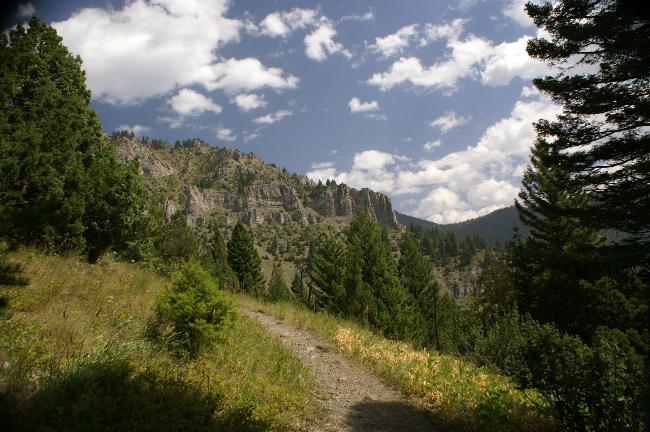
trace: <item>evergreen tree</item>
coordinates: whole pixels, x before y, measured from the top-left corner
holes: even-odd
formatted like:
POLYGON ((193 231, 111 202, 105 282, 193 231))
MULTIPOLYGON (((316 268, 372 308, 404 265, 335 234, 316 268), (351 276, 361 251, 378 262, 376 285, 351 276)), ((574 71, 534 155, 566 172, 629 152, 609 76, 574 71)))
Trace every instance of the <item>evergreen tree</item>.
POLYGON ((90 93, 85 86, 85 78, 81 68, 81 60, 72 56, 62 44, 61 39, 52 28, 33 17, 28 28, 20 24, 6 36, 2 34, 0 45, 0 65, 1 69, 0 96, 3 108, 0 112, 0 160, 1 168, 0 185, 1 226, 14 236, 30 241, 40 241, 57 250, 80 250, 85 244, 83 236, 84 190, 84 155, 101 141, 101 130, 96 112, 88 108, 90 93))
POLYGON ((306 301, 305 283, 304 285, 302 270, 297 268, 293 279, 292 280, 290 288, 294 298, 300 301, 306 301))
POLYGON ((335 236, 328 236, 318 244, 313 244, 309 251, 310 270, 309 275, 313 283, 320 289, 319 302, 325 309, 335 314, 342 314, 347 308, 346 292, 344 286, 344 274, 342 270, 344 268, 346 260, 345 245, 335 236))
POLYGON ((420 334, 415 334, 416 338, 427 345, 434 346, 439 351, 446 347, 447 334, 452 323, 453 307, 453 299, 441 293, 439 285, 433 276, 431 265, 422 254, 413 236, 407 231, 402 237, 400 245, 400 257, 398 263, 398 270, 402 284, 416 300, 419 311, 419 326, 420 334))
POLYGON ((550 143, 540 137, 532 149, 531 166, 524 174, 520 196, 521 202, 516 203, 522 221, 530 227, 529 237, 515 249, 517 301, 523 312, 529 312, 537 321, 555 323, 560 329, 587 337, 600 325, 626 329, 633 324, 635 311, 639 307, 629 300, 639 297, 638 286, 625 280, 628 274, 612 267, 604 254, 607 239, 577 217, 574 209, 587 206, 587 197, 571 181, 571 174, 557 161, 562 157, 556 143, 550 143), (592 310, 600 310, 599 314, 591 314, 592 310), (618 278, 620 282, 616 282, 612 277, 618 278))
POLYGON ((219 282, 220 289, 226 289, 232 291, 236 291, 238 288, 238 279, 228 263, 228 256, 227 247, 223 236, 219 228, 215 226, 213 229, 213 234, 208 246, 209 256, 209 263, 207 268, 211 269, 211 273, 219 282))
POLYGON ((357 310, 352 310, 353 316, 360 316, 389 337, 408 339, 417 333, 418 315, 414 299, 401 285, 395 263, 391 257, 389 247, 381 238, 381 232, 377 225, 364 211, 359 209, 355 213, 346 232, 348 251, 348 264, 346 270, 345 284, 349 305, 357 310))
POLYGON ((156 246, 159 254, 165 261, 172 262, 187 261, 198 256, 199 246, 199 242, 191 228, 187 224, 185 218, 181 215, 176 215, 169 224, 164 227, 161 237, 157 239, 156 246))
POLYGON ((650 21, 643 1, 563 0, 555 4, 527 5, 528 14, 549 37, 530 40, 527 50, 531 56, 565 68, 576 64, 590 66, 567 73, 560 69, 557 74, 534 80, 535 87, 563 104, 563 111, 556 121, 539 121, 536 127, 539 136, 554 142, 562 156, 558 161, 570 174, 571 181, 586 193, 586 205, 569 208, 586 224, 597 229, 615 229, 629 234, 620 245, 622 250, 611 252, 609 260, 617 260, 619 266, 642 266, 646 284, 650 275, 650 170, 648 163, 650 156, 650 112, 647 100, 650 71, 650 21))
POLYGON ((274 260, 271 276, 268 283, 267 294, 268 299, 272 301, 285 301, 293 299, 291 293, 284 279, 281 268, 279 262, 276 260, 274 260))
MULTIPOLYGON (((27 278, 22 275, 22 268, 19 264, 8 261, 6 256, 8 248, 5 242, 0 242, 0 288, 4 286, 23 285, 29 284, 27 278)), ((0 290, 0 313, 7 303, 7 299, 3 296, 3 292, 0 290)))
POLYGON ((85 232, 88 260, 92 263, 98 260, 107 248, 114 247, 120 250, 129 249, 131 244, 145 238, 150 234, 146 228, 144 189, 137 162, 125 165, 117 161, 114 148, 108 143, 102 141, 89 156, 90 160, 86 175, 85 194, 85 209, 83 219, 83 223, 86 228, 85 232))
POLYGON ((231 268, 235 273, 239 282, 240 289, 250 294, 262 297, 264 293, 264 278, 261 268, 261 260, 257 251, 255 248, 252 236, 246 228, 241 222, 237 222, 233 230, 230 241, 228 243, 228 262, 231 268))
POLYGON ((81 59, 71 55, 54 29, 34 17, 27 28, 20 23, 14 30, 0 36, 0 139, 0 234, 18 241, 38 242, 56 251, 86 251, 90 260, 95 261, 109 246, 124 247, 129 238, 140 233, 134 229, 142 210, 143 201, 136 166, 125 167, 117 163, 114 150, 105 143, 98 115, 89 107, 91 96, 85 84, 85 75, 81 68, 81 59))

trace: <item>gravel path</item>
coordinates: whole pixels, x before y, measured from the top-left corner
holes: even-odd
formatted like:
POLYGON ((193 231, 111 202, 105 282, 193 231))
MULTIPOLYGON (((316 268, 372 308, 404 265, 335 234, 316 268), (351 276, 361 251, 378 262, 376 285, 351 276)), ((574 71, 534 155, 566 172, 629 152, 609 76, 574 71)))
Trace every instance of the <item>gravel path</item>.
POLYGON ((363 368, 355 364, 338 351, 335 346, 306 330, 301 329, 290 323, 258 311, 242 310, 245 314, 258 321, 272 333, 278 335, 287 347, 302 361, 309 367, 324 391, 322 402, 329 414, 324 422, 313 426, 314 431, 387 431, 414 432, 435 430, 429 414, 425 411, 408 403, 400 393, 363 368))

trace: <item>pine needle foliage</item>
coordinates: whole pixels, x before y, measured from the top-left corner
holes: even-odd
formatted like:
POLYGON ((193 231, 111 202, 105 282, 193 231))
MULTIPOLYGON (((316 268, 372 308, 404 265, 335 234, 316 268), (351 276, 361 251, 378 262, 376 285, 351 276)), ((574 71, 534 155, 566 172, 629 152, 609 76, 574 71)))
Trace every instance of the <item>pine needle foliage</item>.
POLYGON ((252 235, 242 222, 237 222, 233 229, 230 241, 228 243, 228 262, 231 268, 236 274, 241 290, 248 293, 259 297, 263 297, 265 288, 264 279, 261 269, 261 260, 257 251, 255 248, 252 235))

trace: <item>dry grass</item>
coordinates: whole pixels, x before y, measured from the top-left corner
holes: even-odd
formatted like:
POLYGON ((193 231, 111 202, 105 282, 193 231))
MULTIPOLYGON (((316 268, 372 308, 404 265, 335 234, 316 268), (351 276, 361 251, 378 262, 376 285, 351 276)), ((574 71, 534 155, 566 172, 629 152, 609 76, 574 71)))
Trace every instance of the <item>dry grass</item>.
POLYGON ((509 379, 488 368, 480 367, 454 356, 438 353, 432 350, 418 350, 406 343, 388 340, 350 322, 288 303, 267 304, 242 294, 235 299, 238 303, 254 310, 260 310, 292 322, 301 327, 315 332, 335 343, 340 350, 397 386, 417 403, 432 412, 444 430, 543 431, 553 429, 553 421, 539 412, 529 398, 535 394, 526 394, 516 389, 509 379))
POLYGON ((30 281, 28 286, 7 289, 8 306, 0 320, 0 422, 3 408, 8 409, 12 425, 17 431, 46 426, 56 429, 102 429, 102 422, 120 421, 106 430, 208 430, 215 427, 221 430, 300 430, 318 416, 317 386, 306 368, 260 326, 246 317, 238 316, 216 347, 203 353, 194 361, 180 359, 146 337, 146 329, 159 293, 167 286, 168 280, 132 264, 116 262, 110 256, 92 267, 80 259, 44 255, 30 248, 10 254, 10 260, 20 263, 30 281), (55 415, 61 409, 83 414, 83 418, 55 415), (124 417, 120 412, 137 406, 139 414, 124 417), (51 401, 71 399, 77 402, 71 406, 51 401), (104 399, 120 406, 109 409, 104 399), (69 421, 83 421, 75 426, 69 421))

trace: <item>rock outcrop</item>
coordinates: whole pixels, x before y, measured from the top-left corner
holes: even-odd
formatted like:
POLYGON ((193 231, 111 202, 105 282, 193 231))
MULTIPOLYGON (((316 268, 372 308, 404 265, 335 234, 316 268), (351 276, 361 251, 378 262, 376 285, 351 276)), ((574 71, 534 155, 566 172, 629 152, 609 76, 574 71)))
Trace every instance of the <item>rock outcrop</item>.
POLYGON ((328 187, 317 197, 311 202, 311 207, 323 216, 334 216, 351 217, 356 208, 360 207, 366 209, 369 215, 379 222, 391 226, 397 226, 398 222, 390 200, 384 193, 375 192, 367 188, 359 190, 351 188, 344 184, 328 187))
POLYGON ((149 178, 148 183, 156 190, 163 193, 162 203, 165 220, 169 221, 176 214, 182 214, 191 226, 201 225, 217 211, 224 212, 251 224, 296 222, 302 224, 314 224, 330 217, 350 218, 357 208, 363 208, 378 222, 397 227, 398 222, 390 200, 386 195, 366 188, 358 190, 344 184, 327 186, 321 189, 317 196, 305 197, 317 187, 308 177, 292 175, 274 165, 268 165, 253 153, 244 153, 232 148, 214 148, 198 140, 193 141, 187 146, 178 150, 157 147, 126 138, 119 138, 116 143, 118 157, 126 163, 139 158, 142 173, 149 178), (246 173, 246 180, 242 180, 241 173, 246 173))
POLYGON ((138 158, 140 163, 140 169, 142 174, 153 177, 160 177, 172 175, 176 172, 172 166, 148 147, 137 142, 126 138, 121 138, 116 148, 118 160, 128 163, 138 158))

